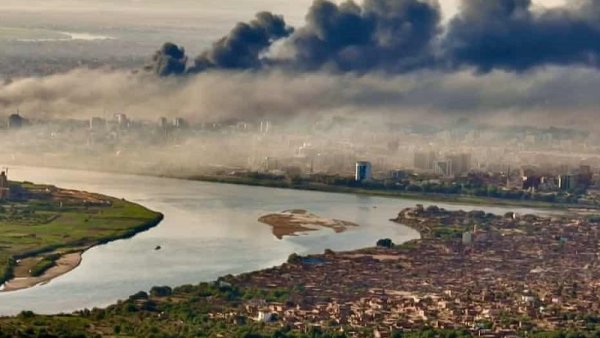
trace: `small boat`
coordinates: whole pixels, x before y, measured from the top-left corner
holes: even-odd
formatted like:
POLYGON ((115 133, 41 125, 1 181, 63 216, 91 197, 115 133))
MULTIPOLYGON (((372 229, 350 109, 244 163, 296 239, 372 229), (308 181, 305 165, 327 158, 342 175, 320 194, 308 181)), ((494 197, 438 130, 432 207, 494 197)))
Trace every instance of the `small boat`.
POLYGON ((156 246, 154 250, 161 250, 161 246, 159 245, 157 246, 156 246))

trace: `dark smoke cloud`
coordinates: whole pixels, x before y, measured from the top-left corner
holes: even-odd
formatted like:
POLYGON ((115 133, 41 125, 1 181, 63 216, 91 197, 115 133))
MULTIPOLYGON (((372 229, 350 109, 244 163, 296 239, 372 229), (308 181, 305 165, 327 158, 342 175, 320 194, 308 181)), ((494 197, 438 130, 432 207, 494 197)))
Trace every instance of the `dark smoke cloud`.
POLYGON ((598 67, 600 54, 600 0, 588 0, 581 2, 577 7, 549 9, 539 13, 534 12, 530 0, 463 0, 461 12, 450 22, 447 35, 442 44, 443 51, 449 62, 454 66, 468 65, 476 67, 480 71, 486 72, 496 68, 514 71, 523 71, 534 67, 548 65, 571 65, 575 64, 598 67))
POLYGON ((185 50, 172 43, 167 42, 163 45, 160 50, 157 51, 153 57, 152 64, 150 67, 158 76, 182 75, 186 70, 187 58, 185 54, 185 50))
POLYGON ((401 72, 428 64, 432 62, 431 43, 437 33, 441 14, 437 4, 415 0, 365 0, 361 7, 353 1, 347 1, 339 5, 327 0, 316 0, 307 15, 307 24, 292 36, 288 44, 291 49, 292 58, 290 61, 295 68, 306 69, 317 69, 326 68, 342 71, 364 71, 379 69, 401 72))
POLYGON ((519 72, 542 66, 582 66, 598 68, 600 64, 600 0, 578 0, 566 7, 547 9, 534 8, 531 0, 463 0, 459 13, 445 26, 440 25, 441 11, 436 0, 364 0, 360 4, 351 0, 338 4, 330 0, 315 0, 306 17, 306 24, 295 31, 287 25, 282 17, 266 12, 259 13, 253 21, 239 24, 225 37, 215 43, 212 48, 199 55, 190 68, 185 70, 186 59, 183 50, 172 44, 165 45, 154 57, 155 70, 160 76, 202 72, 209 69, 233 69, 238 70, 276 68, 298 71, 371 72, 404 73, 421 69, 452 72, 464 68, 473 68, 482 73, 498 69, 519 72), (281 41, 274 49, 274 41, 281 41))
POLYGON ((260 68, 263 64, 262 54, 271 46, 273 42, 280 39, 288 36, 292 33, 292 29, 286 25, 283 17, 266 12, 262 12, 257 14, 255 19, 249 23, 238 23, 236 27, 225 37, 214 43, 213 47, 196 58, 194 66, 189 69, 189 72, 194 73, 201 72, 205 70, 213 68, 226 69, 253 69, 260 68))

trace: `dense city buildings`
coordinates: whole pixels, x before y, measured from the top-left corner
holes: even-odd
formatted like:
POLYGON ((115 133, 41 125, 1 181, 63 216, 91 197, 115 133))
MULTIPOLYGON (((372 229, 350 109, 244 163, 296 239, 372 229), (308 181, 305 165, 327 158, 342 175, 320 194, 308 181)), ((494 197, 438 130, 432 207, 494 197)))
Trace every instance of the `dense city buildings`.
POLYGON ((238 316, 247 317, 279 326, 288 326, 303 332, 313 326, 342 331, 351 336, 389 337, 394 332, 408 332, 426 327, 441 329, 465 329, 476 335, 491 337, 519 336, 524 332, 563 330, 594 330, 599 312, 597 294, 600 275, 597 262, 597 244, 600 239, 596 221, 579 216, 560 216, 544 217, 511 213, 494 215, 479 211, 448 211, 435 207, 418 206, 400 212, 395 221, 417 228, 424 239, 396 247, 368 249, 345 253, 328 252, 323 255, 295 259, 280 267, 224 279, 230 285, 242 288, 276 290, 285 290, 290 293, 287 302, 272 302, 261 299, 248 300, 242 308, 228 309, 212 315, 227 322, 238 316))
POLYGON ((562 201, 595 201, 600 163, 600 147, 594 146, 597 135, 557 129, 522 129, 475 126, 470 129, 422 130, 416 126, 357 128, 360 121, 321 118, 304 124, 278 124, 270 120, 214 122, 200 122, 174 116, 145 120, 118 113, 105 112, 86 121, 73 119, 35 119, 24 124, 25 118, 16 114, 6 118, 5 132, 0 131, 0 139, 4 146, 0 153, 9 163, 59 166, 183 177, 238 177, 283 179, 291 185, 309 182, 356 186, 353 182, 363 183, 373 189, 398 190, 415 193, 461 194, 500 198, 540 200, 549 202, 562 201), (370 166, 362 165, 356 166, 357 162, 369 162, 370 166), (19 120, 22 128, 13 128, 19 120))

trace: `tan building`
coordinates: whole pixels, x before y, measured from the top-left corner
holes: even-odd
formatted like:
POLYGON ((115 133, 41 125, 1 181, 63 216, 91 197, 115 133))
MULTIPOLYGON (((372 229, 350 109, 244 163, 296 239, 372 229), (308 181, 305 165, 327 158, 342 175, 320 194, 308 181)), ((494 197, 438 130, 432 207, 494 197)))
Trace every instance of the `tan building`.
POLYGON ((6 171, 2 171, 0 174, 0 199, 7 199, 9 196, 10 191, 8 179, 6 171))

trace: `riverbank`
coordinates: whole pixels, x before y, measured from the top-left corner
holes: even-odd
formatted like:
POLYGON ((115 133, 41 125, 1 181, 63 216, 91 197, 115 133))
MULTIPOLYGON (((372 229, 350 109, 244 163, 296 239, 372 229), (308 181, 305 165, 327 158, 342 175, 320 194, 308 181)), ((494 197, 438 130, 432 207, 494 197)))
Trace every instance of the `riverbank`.
MULTIPOLYGON (((495 206, 566 210, 570 209, 581 210, 579 209, 599 210, 599 206, 567 203, 554 203, 541 201, 508 199, 469 195, 416 192, 393 190, 382 190, 333 185, 318 183, 306 183, 296 184, 287 179, 278 180, 253 178, 241 176, 223 175, 170 174, 153 171, 124 170, 99 170, 95 167, 94 171, 106 173, 144 176, 217 183, 286 189, 306 191, 312 191, 382 197, 388 198, 413 199, 434 202, 440 202, 452 204, 468 204, 486 206, 495 206)), ((87 167, 75 167, 55 166, 44 163, 41 167, 57 169, 88 171, 87 167)), ((28 166, 24 163, 14 163, 18 166, 28 166)))
POLYGON ((81 254, 91 247, 120 239, 129 238, 140 232, 145 231, 159 224, 163 215, 122 199, 87 192, 62 189, 53 186, 11 182, 11 197, 0 204, 0 237, 2 242, 0 248, 0 271, 4 271, 0 278, 3 292, 18 290, 45 283, 76 268, 81 263, 81 254))
POLYGON ((75 252, 62 255, 55 262, 54 266, 50 267, 39 276, 33 276, 29 273, 30 269, 35 263, 37 257, 30 257, 23 259, 16 263, 13 274, 14 277, 3 284, 0 291, 5 292, 15 291, 32 287, 50 282, 51 280, 67 273, 78 267, 81 262, 83 252, 75 252))
POLYGON ((554 203, 539 201, 525 200, 503 199, 488 197, 475 196, 452 194, 445 194, 372 189, 323 184, 319 183, 309 183, 295 184, 288 180, 261 179, 237 176, 211 175, 195 175, 189 176, 167 175, 159 175, 160 177, 182 179, 216 183, 266 187, 297 190, 352 194, 382 197, 408 199, 416 199, 434 202, 439 202, 457 204, 467 204, 487 206, 525 207, 529 208, 550 209, 559 209, 563 210, 572 209, 595 209, 595 206, 564 203, 554 203))

